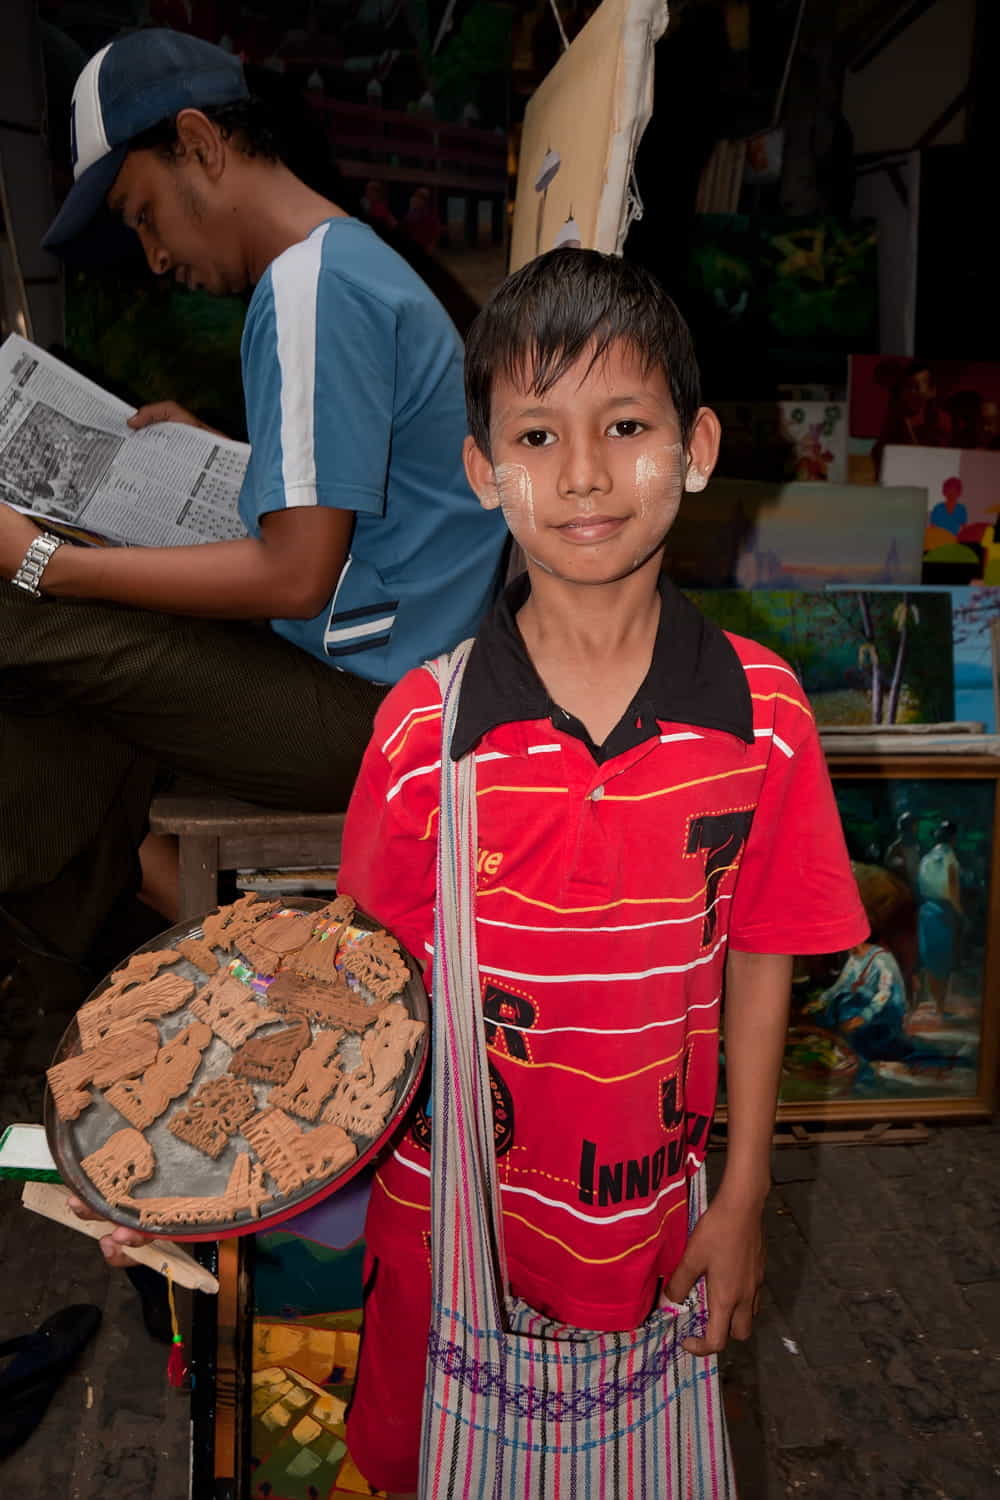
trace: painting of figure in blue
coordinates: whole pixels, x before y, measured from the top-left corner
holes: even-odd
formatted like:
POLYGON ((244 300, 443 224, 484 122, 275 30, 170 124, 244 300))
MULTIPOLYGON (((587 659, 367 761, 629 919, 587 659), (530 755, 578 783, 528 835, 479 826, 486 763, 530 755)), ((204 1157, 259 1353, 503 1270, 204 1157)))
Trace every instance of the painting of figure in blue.
POLYGON ((848 952, 796 959, 793 972, 793 1005, 781 1083, 781 1103, 797 1106, 832 1101, 847 1112, 887 1103, 976 1100, 988 1092, 991 1059, 984 1050, 984 1014, 990 992, 986 966, 994 856, 994 778, 836 775, 834 785, 854 872, 871 929, 867 939, 848 952))

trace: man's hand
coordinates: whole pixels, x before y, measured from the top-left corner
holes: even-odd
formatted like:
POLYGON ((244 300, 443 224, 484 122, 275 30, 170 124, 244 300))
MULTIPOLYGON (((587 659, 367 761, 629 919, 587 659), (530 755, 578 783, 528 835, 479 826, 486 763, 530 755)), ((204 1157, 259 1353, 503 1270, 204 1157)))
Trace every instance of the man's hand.
POLYGON ((731 1207, 717 1195, 694 1228, 684 1253, 666 1289, 667 1295, 674 1302, 683 1302, 701 1275, 706 1277, 708 1320, 705 1336, 684 1338, 683 1348, 696 1356, 716 1354, 724 1348, 729 1336, 744 1340, 750 1336, 765 1265, 764 1244, 760 1208, 731 1207))
POLYGON ((193 426, 210 432, 217 436, 225 437, 226 435, 209 426, 176 402, 167 400, 148 404, 140 407, 128 421, 128 425, 134 430, 138 430, 161 423, 169 422, 193 426))
POLYGON ((41 534, 39 527, 11 506, 0 501, 0 578, 11 579, 18 569, 31 542, 41 534))
MULTIPOLYGON (((109 1266, 118 1269, 124 1269, 135 1266, 136 1262, 123 1253, 123 1247, 143 1245, 154 1236, 147 1236, 125 1227, 119 1226, 99 1241, 100 1250, 109 1266)), ((103 1216, 93 1211, 77 1197, 71 1196, 67 1204, 78 1218, 89 1220, 100 1220, 103 1216)))

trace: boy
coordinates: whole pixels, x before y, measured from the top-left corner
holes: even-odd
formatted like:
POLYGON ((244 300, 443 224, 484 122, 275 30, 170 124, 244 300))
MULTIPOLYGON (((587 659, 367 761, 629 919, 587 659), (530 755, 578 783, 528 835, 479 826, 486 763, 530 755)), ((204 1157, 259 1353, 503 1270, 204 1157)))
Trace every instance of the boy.
MULTIPOLYGON (((711 1357, 733 1336, 747 1338, 763 1269, 761 1226, 793 954, 850 949, 867 934, 811 712, 794 675, 773 653, 710 624, 663 577, 660 563, 683 488, 702 489, 717 455, 719 422, 700 402, 690 337, 671 301, 648 275, 622 261, 583 250, 555 250, 512 276, 478 318, 467 343, 467 472, 483 506, 501 509, 528 562, 479 633, 464 675, 452 754, 476 753, 479 830, 477 926, 499 1172, 512 1288, 543 1314, 588 1330, 623 1330, 642 1324, 662 1293, 679 1302, 704 1274, 710 1311, 705 1336, 684 1341, 689 1354, 711 1357), (688 1183, 701 1167, 715 1101, 719 1002, 726 983, 728 1156, 720 1188, 689 1238, 686 1231, 688 1183)), ((368 1219, 364 1340, 347 1435, 354 1460, 371 1483, 399 1495, 416 1490, 429 1309, 429 1114, 426 1102, 375 1177, 368 1219)), ((441 696, 424 669, 407 675, 381 706, 348 815, 340 886, 419 955, 432 957, 441 696)))
MULTIPOLYGON (((451 754, 476 754, 479 830, 476 928, 512 1289, 544 1314, 589 1330, 629 1329, 643 1322, 663 1289, 677 1301, 705 1274, 710 1315, 705 1334, 684 1344, 703 1357, 748 1334, 763 1267, 761 1216, 769 1185, 769 1153, 794 954, 847 949, 867 934, 811 712, 792 671, 767 650, 712 626, 662 576, 664 549, 683 489, 703 489, 718 454, 719 422, 700 402, 691 339, 671 300, 643 270, 591 251, 555 250, 511 277, 477 318, 466 345, 467 474, 484 507, 499 507, 528 564, 478 633, 464 676, 451 754), (687 1183, 702 1163, 715 1103, 719 1001, 725 982, 729 1148, 722 1185, 689 1239, 686 1228, 687 1183)), ((409 1132, 377 1172, 368 1216, 365 1334, 348 1440, 368 1481, 398 1494, 415 1490, 429 1300, 429 1120, 419 1108, 409 1132)), ((347 818, 341 885, 417 954, 431 956, 441 707, 433 678, 419 669, 400 682, 381 707, 347 818)))

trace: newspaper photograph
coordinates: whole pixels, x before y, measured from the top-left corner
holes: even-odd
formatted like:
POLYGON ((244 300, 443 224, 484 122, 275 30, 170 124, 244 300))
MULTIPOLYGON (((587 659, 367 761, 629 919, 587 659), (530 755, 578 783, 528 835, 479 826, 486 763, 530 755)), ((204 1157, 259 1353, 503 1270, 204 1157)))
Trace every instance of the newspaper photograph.
POLYGON ((189 425, 162 422, 134 433, 126 423, 135 410, 15 333, 0 346, 0 499, 38 520, 74 527, 121 545, 168 546, 238 538, 246 535, 236 507, 249 456, 249 446, 189 425))

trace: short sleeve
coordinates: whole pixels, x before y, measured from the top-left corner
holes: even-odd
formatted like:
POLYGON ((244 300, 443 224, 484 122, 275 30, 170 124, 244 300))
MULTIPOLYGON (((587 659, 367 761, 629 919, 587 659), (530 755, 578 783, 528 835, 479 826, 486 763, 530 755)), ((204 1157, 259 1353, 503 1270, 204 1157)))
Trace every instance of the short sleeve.
POLYGON ((372 738, 365 753, 349 805, 344 832, 338 889, 354 898, 360 907, 393 933, 422 964, 432 952, 436 869, 440 763, 441 701, 437 682, 422 668, 409 673, 388 696, 377 714, 372 738))
POLYGON ((322 262, 322 239, 316 234, 283 254, 272 264, 251 305, 243 340, 243 368, 248 430, 252 449, 250 509, 255 519, 273 510, 318 504, 377 515, 384 514, 395 397, 397 327, 395 311, 322 262))
POLYGON ((869 929, 852 871, 831 783, 816 728, 811 722, 795 744, 779 735, 772 738, 767 772, 738 874, 731 911, 728 945, 737 951, 790 954, 827 953, 845 950, 864 939, 869 929))

